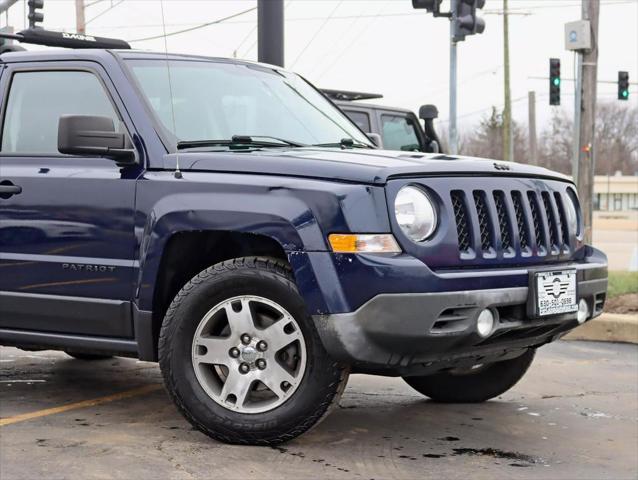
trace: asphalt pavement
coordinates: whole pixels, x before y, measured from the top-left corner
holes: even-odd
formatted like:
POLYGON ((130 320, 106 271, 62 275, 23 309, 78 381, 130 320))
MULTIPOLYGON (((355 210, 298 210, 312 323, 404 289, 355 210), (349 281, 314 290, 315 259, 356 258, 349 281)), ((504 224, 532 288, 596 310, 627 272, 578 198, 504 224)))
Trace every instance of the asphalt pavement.
POLYGON ((277 448, 228 446, 214 441, 196 431, 178 414, 161 387, 159 369, 155 364, 120 358, 94 362, 76 361, 59 352, 25 352, 11 348, 0 348, 0 479, 5 480, 42 478, 51 479, 190 479, 197 478, 244 479, 352 478, 371 479, 483 478, 534 479, 638 479, 638 345, 584 342, 559 342, 541 349, 527 376, 514 389, 496 400, 479 405, 439 405, 426 400, 399 379, 353 375, 338 408, 319 426, 301 438, 277 448))

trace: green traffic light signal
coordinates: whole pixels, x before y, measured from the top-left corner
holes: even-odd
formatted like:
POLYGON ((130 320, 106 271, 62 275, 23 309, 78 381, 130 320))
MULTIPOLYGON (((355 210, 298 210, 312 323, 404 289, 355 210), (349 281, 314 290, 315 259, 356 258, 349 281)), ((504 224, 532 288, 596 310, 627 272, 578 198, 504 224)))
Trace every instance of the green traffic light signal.
POLYGON ((559 86, 560 84, 560 78, 555 78, 553 79, 553 83, 555 86, 559 86))
POLYGON ((628 100, 629 94, 629 75, 627 71, 618 71, 618 100, 628 100))

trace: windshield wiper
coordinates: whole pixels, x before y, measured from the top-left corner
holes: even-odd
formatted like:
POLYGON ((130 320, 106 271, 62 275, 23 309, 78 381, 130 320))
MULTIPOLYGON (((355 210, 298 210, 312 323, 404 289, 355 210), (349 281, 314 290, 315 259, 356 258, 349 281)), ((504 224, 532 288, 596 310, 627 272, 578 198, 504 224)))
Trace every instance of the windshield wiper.
POLYGON ((318 147, 339 147, 343 149, 352 148, 364 148, 371 149, 375 148, 371 146, 362 142, 358 142, 351 138, 343 138, 337 143, 333 143, 315 144, 311 146, 318 147))
POLYGON ((177 147, 178 150, 193 148, 213 146, 246 147, 254 146, 263 147, 284 147, 288 146, 295 147, 304 147, 308 145, 291 141, 276 137, 263 135, 255 135, 251 136, 245 135, 234 135, 231 139, 182 141, 178 142, 177 147), (257 140, 259 139, 266 139, 264 140, 257 140))

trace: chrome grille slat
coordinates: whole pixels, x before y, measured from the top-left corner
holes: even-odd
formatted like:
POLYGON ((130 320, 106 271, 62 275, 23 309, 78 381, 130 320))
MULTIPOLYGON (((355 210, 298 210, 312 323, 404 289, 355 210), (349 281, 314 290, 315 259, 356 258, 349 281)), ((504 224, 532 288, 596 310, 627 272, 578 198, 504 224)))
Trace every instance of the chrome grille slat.
POLYGON ((535 192, 529 191, 527 195, 530 209, 532 217, 532 222, 536 243, 537 249, 546 248, 546 245, 544 231, 544 227, 539 208, 538 200, 535 192))
POLYGON ((554 197, 558 212, 559 218, 559 227, 562 233, 562 240, 565 247, 569 248, 570 243, 569 234, 569 227, 566 221, 566 214, 562 196, 559 192, 554 192, 554 197))
POLYGON ((513 201, 516 218, 519 239, 521 250, 526 250, 530 244, 528 230, 525 220, 525 212, 523 207, 523 203, 522 195, 520 191, 513 191, 512 194, 512 201, 513 201))
POLYGON ((550 196, 548 192, 542 192, 541 195, 542 200, 548 225, 548 230, 551 250, 555 251, 560 249, 560 245, 559 234, 556 220, 552 206, 552 201, 550 196))
POLYGON ((503 191, 495 191, 493 194, 495 205, 498 217, 498 223, 501 239, 501 245, 504 250, 508 250, 512 248, 512 238, 510 233, 511 227, 508 216, 505 203, 505 195, 503 191))
POLYGON ((474 191, 473 196, 476 208, 480 230, 481 249, 488 252, 494 243, 491 233, 491 227, 486 200, 482 191, 474 191))
POLYGON ((470 251, 471 245, 467 207, 465 203, 463 191, 451 191, 451 198, 454 212, 457 231, 459 250, 462 253, 466 253, 470 251))

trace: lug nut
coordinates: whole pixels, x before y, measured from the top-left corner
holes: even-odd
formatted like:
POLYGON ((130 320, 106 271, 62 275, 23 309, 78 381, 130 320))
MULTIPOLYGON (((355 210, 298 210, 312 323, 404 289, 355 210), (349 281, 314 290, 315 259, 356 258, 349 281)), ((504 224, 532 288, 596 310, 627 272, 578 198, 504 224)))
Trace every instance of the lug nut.
POLYGON ((257 345, 257 349, 262 352, 266 351, 268 347, 267 343, 266 342, 262 340, 263 341, 259 341, 257 345))
POLYGON ((240 373, 245 374, 249 372, 250 370, 250 366, 246 363, 241 363, 239 367, 239 369, 240 373))
POLYGON ((248 345, 251 341, 251 337, 247 334, 243 334, 241 337, 241 340, 243 344, 248 345))
POLYGON ((229 355, 233 358, 238 358, 240 354, 240 352, 238 348, 234 347, 229 350, 229 355))
POLYGON ((266 368, 267 364, 265 359, 261 358, 260 358, 256 360, 256 365, 260 370, 264 370, 266 368))

